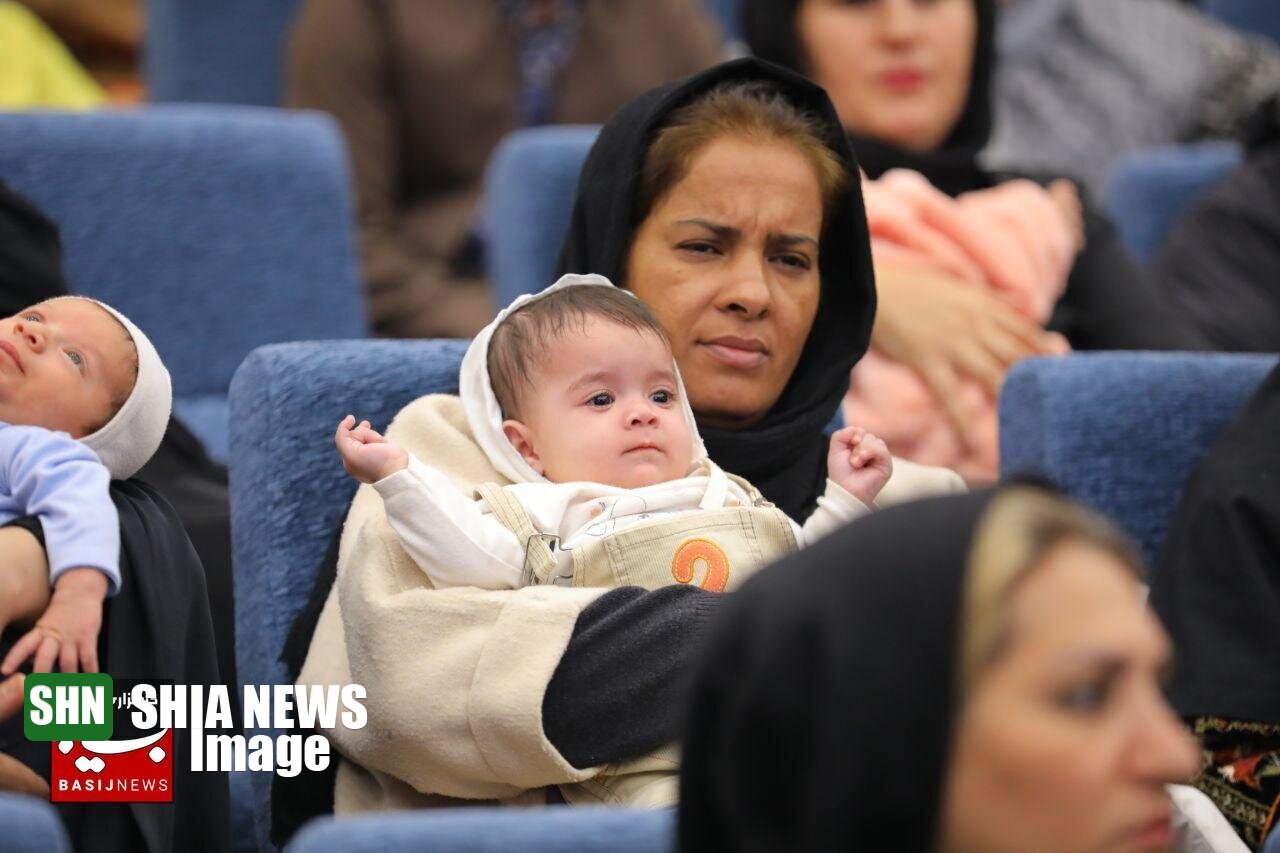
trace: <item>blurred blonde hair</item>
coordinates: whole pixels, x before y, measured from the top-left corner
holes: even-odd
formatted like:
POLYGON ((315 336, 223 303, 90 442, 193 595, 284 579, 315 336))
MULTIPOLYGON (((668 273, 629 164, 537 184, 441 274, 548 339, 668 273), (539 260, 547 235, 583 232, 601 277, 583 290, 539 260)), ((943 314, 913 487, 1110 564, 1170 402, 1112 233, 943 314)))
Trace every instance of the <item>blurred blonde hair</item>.
POLYGON ((1019 584, 1043 563, 1053 549, 1068 542, 1084 544, 1115 556, 1138 580, 1142 575, 1142 557, 1130 538, 1099 513, 1050 492, 1031 486, 1010 486, 995 494, 979 525, 970 551, 961 626, 959 685, 962 694, 969 693, 988 666, 1001 654, 1011 640, 1011 596, 1019 584))

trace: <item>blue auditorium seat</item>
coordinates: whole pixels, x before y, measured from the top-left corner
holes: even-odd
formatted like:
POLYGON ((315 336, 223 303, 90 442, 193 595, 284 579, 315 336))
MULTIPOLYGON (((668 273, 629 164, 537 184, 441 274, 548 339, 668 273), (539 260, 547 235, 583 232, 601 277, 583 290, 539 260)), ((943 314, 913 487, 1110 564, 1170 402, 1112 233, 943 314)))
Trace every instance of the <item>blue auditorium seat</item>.
POLYGON ((528 129, 512 133, 501 142, 490 159, 485 178, 487 267, 496 305, 505 306, 520 294, 538 292, 553 282, 556 263, 569 224, 580 170, 600 128, 596 126, 554 126, 528 129))
POLYGON ((0 113, 0 178, 31 199, 60 226, 65 253, 65 268, 72 291, 97 297, 119 308, 150 335, 174 380, 175 410, 219 460, 227 454, 227 393, 234 371, 251 349, 267 343, 305 339, 359 337, 368 334, 353 235, 354 224, 348 172, 340 136, 333 121, 322 114, 241 107, 158 107, 134 111, 86 114, 0 113))
POLYGON ((1104 201, 1122 239, 1136 259, 1145 266, 1154 258, 1170 227, 1199 195, 1241 162, 1243 156, 1239 146, 1232 142, 1209 142, 1156 148, 1131 153, 1119 158, 1109 175, 1104 201))
MULTIPOLYGON (((343 470, 331 440, 337 423, 346 413, 356 413, 382 428, 408 402, 427 393, 457 393, 459 365, 467 343, 459 341, 336 341, 274 345, 254 350, 237 372, 231 386, 231 454, 230 472, 234 578, 236 594, 236 645, 238 676, 242 684, 291 683, 279 659, 290 626, 306 602, 329 543, 355 491, 355 483, 343 470)), ((270 822, 270 776, 255 772, 253 779, 260 842, 265 846, 270 822)))
POLYGON ((0 793, 0 853, 70 853, 71 847, 60 819, 52 807, 44 801, 18 794, 0 793))
POLYGON ((148 27, 143 59, 149 99, 156 102, 199 102, 276 106, 281 103, 285 48, 288 29, 300 0, 146 0, 148 27))
POLYGON ((1195 464, 1240 411, 1277 359, 1271 355, 1100 352, 1022 361, 1009 372, 999 399, 1001 474, 1035 473, 1045 477, 1070 495, 1108 514, 1139 540, 1149 564, 1153 564, 1185 482, 1195 464))
POLYGON ((328 818, 314 821, 303 829, 287 849, 289 853, 326 853, 335 849, 355 853, 382 853, 416 851, 435 853, 623 853, 669 853, 674 850, 675 811, 560 806, 534 809, 474 808, 447 810, 427 810, 339 820, 328 818))

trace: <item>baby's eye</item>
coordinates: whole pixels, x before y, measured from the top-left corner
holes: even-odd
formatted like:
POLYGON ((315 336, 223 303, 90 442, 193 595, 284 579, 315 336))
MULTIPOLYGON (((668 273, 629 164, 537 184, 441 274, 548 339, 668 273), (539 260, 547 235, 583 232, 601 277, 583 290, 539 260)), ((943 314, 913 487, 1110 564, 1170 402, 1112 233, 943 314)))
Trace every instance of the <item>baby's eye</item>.
POLYGON ((78 369, 83 369, 84 363, 83 357, 77 352, 73 350, 66 350, 65 352, 67 356, 78 369))
POLYGON ((30 313, 22 316, 23 320, 34 322, 41 322, 41 318, 39 314, 30 313))
POLYGON ((674 394, 667 390, 657 390, 651 395, 651 399, 657 404, 664 405, 671 403, 674 398, 674 394))
POLYGON ((601 392, 589 398, 588 405, 595 407, 604 407, 610 405, 613 401, 612 395, 606 392, 601 392))

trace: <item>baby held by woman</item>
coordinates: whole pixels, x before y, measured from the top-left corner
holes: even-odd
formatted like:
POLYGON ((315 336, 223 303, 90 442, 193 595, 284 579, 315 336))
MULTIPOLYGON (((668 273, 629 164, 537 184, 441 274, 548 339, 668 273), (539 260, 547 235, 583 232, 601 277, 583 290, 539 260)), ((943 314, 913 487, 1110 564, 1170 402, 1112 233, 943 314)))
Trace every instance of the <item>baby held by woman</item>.
POLYGON ((436 588, 465 585, 496 589, 551 582, 580 586, 659 585, 694 582, 715 592, 737 584, 749 573, 866 512, 891 473, 891 459, 883 441, 849 426, 831 436, 826 492, 802 527, 767 502, 750 484, 719 469, 705 454, 663 329, 643 302, 599 276, 566 276, 540 295, 521 297, 474 340, 463 361, 460 393, 475 439, 511 485, 484 484, 476 497, 464 495, 446 478, 350 415, 339 425, 335 440, 347 471, 382 494, 390 524, 436 588))
MULTIPOLYGON (((541 293, 518 299, 473 341, 462 363, 460 395, 474 438, 509 485, 484 484, 472 496, 463 493, 441 472, 424 464, 350 415, 338 426, 335 440, 348 473, 381 493, 389 523, 434 587, 469 586, 500 589, 547 582, 596 587, 690 583, 715 592, 734 587, 753 572, 866 513, 891 474, 892 461, 884 442, 854 426, 841 429, 830 438, 827 488, 803 526, 794 522, 744 480, 722 471, 705 453, 664 330, 641 300, 598 276, 569 275, 541 293)), ((567 802, 662 806, 676 802, 679 758, 673 745, 646 756, 610 766, 592 780, 559 786, 567 802)))
POLYGON ((9 675, 33 656, 35 672, 47 672, 57 663, 62 672, 98 671, 97 647, 104 599, 121 588, 119 521, 108 487, 111 479, 128 479, 148 461, 160 444, 169 420, 171 401, 170 378, 150 340, 129 320, 107 305, 82 297, 61 297, 36 304, 0 322, 0 524, 26 515, 39 518, 48 557, 51 597, 28 603, 19 592, 43 588, 43 578, 19 578, 12 566, 0 580, 0 629, 38 616, 33 628, 16 641, 0 665, 0 674, 9 675))

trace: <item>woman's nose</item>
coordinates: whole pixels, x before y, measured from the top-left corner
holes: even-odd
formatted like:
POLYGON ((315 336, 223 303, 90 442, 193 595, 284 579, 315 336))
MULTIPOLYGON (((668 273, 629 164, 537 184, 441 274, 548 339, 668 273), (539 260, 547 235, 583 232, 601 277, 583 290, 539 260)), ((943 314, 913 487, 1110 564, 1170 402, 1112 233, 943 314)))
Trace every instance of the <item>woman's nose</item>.
POLYGON ((880 37, 886 41, 896 44, 910 43, 916 37, 919 25, 919 11, 916 7, 918 0, 880 0, 878 21, 880 37))
POLYGON ((731 276, 719 295, 718 303, 720 308, 748 319, 760 319, 766 316, 771 306, 772 295, 765 274, 765 261, 753 259, 746 259, 742 262, 734 265, 726 272, 731 276))
POLYGON ((1197 742, 1166 702, 1162 695, 1155 695, 1149 712, 1136 730, 1141 741, 1135 757, 1135 769, 1144 780, 1164 784, 1189 782, 1200 771, 1201 759, 1197 742))

